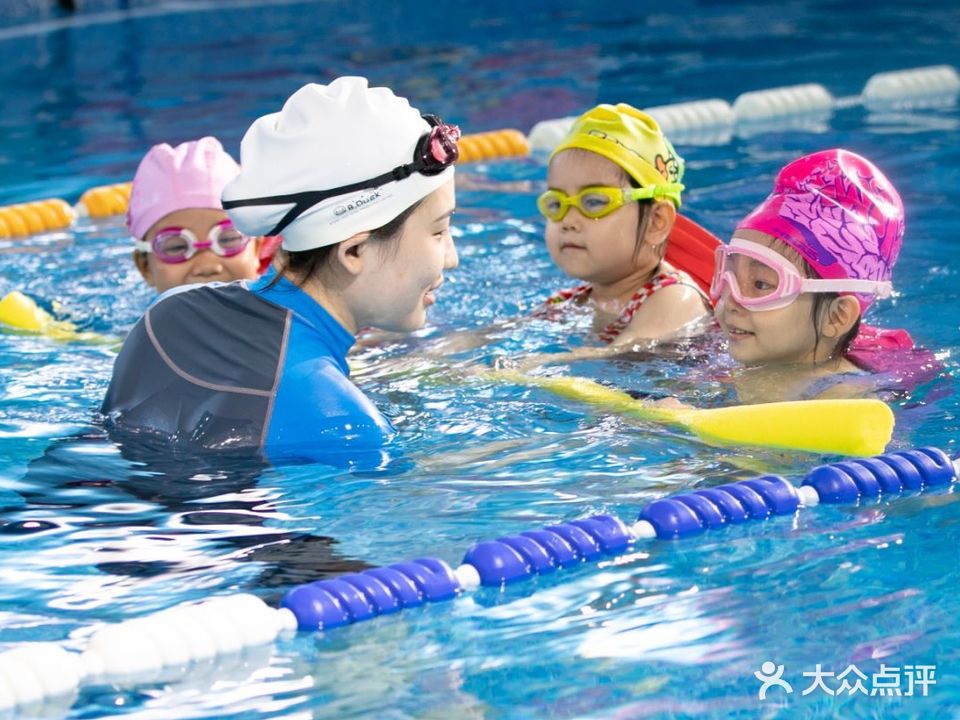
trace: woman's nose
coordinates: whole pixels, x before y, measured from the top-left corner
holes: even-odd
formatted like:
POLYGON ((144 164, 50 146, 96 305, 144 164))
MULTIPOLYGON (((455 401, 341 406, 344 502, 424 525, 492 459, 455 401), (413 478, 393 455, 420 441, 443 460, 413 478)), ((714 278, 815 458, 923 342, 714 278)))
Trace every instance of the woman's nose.
POLYGON ((447 243, 445 248, 444 259, 444 269, 452 269, 458 266, 459 260, 453 237, 448 235, 447 243))

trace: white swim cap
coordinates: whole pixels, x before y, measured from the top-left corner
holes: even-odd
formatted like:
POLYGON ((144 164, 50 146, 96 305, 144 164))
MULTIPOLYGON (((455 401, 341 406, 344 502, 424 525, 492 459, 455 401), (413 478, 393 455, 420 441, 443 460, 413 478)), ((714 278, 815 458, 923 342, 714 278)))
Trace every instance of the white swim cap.
POLYGON ((365 77, 339 77, 327 85, 307 84, 291 96, 279 112, 260 117, 250 126, 241 143, 241 173, 223 189, 224 208, 240 231, 254 236, 282 233, 284 250, 303 251, 338 243, 356 234, 381 227, 453 178, 458 131, 454 126, 436 125, 434 117, 422 115, 388 88, 370 88, 365 77), (426 154, 426 162, 414 158, 426 154))

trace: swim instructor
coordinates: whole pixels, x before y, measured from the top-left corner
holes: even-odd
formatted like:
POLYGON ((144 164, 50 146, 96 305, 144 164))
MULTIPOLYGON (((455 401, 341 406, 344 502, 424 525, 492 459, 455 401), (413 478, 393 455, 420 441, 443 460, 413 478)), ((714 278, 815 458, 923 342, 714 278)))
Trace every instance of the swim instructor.
POLYGON ((131 331, 119 354, 102 408, 108 426, 167 437, 173 442, 205 449, 256 449, 272 460, 286 456, 327 460, 332 454, 378 449, 392 436, 392 425, 349 379, 346 355, 359 329, 370 326, 393 331, 412 331, 424 326, 426 308, 434 303, 445 272, 459 262, 449 229, 455 205, 454 174, 459 129, 431 115, 423 115, 387 88, 371 88, 363 77, 340 77, 327 85, 309 84, 291 96, 280 111, 255 120, 241 143, 241 174, 224 188, 223 206, 238 229, 250 235, 284 235, 274 270, 259 280, 180 288, 162 295, 131 331))

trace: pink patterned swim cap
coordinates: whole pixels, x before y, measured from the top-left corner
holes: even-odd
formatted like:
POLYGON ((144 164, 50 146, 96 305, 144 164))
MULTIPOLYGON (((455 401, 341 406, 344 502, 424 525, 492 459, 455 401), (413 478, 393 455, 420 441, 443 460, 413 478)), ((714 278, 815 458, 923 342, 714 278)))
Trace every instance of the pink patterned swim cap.
MULTIPOLYGON (((777 238, 796 250, 809 264, 821 279, 861 279, 879 281, 890 280, 893 266, 901 249, 904 231, 904 210, 900 196, 885 175, 867 159, 847 150, 833 149, 807 155, 788 164, 778 174, 773 192, 739 224, 737 228, 757 230, 777 238)), ((870 295, 856 294, 863 312, 875 298, 870 295)))
POLYGON ((208 136, 195 141, 185 142, 175 147, 165 143, 153 146, 142 159, 133 180, 127 219, 128 226, 134 238, 141 240, 156 222, 174 211, 195 208, 222 209, 221 196, 225 185, 240 173, 240 167, 215 138, 208 136))

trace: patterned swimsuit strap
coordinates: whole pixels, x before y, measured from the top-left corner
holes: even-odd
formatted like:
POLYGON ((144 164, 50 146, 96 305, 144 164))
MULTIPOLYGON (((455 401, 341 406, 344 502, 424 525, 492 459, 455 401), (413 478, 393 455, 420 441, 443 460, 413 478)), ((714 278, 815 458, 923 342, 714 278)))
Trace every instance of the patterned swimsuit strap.
MULTIPOLYGON (((656 275, 636 292, 624 307, 617 319, 610 323, 598 335, 604 342, 612 343, 630 323, 634 315, 648 298, 659 289, 676 284, 687 284, 692 286, 703 296, 702 290, 691 280, 687 274, 677 270, 669 269, 661 272, 656 275)), ((586 300, 592 292, 593 288, 590 284, 583 284, 572 288, 561 290, 548 298, 545 305, 550 306, 563 304, 569 302, 581 302, 586 300)))
POLYGON ((667 270, 656 275, 636 292, 624 307, 617 319, 606 326, 599 334, 600 339, 607 343, 612 343, 630 323, 634 315, 649 297, 658 290, 682 282, 683 278, 678 272, 667 270))
POLYGON ((590 284, 583 284, 573 288, 565 289, 558 291, 547 299, 545 304, 550 305, 562 304, 571 301, 582 301, 589 297, 593 289, 590 284))

